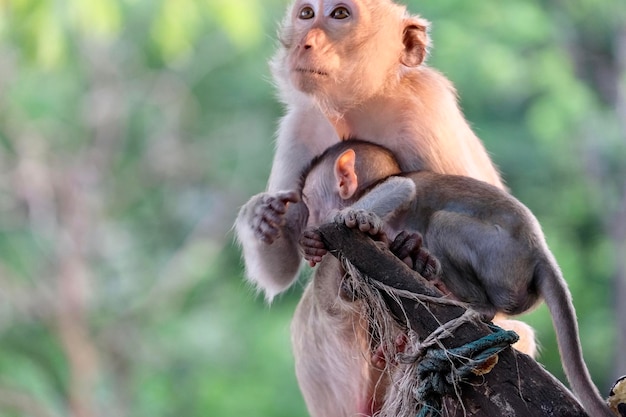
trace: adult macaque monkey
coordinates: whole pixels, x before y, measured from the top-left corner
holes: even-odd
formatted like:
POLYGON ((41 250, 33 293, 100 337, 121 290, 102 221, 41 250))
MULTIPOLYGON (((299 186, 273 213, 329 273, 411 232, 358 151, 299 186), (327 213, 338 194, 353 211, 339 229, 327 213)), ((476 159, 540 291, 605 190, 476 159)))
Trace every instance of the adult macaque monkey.
POLYGON ((472 131, 459 108, 454 87, 442 74, 424 64, 429 44, 428 22, 420 17, 408 15, 404 7, 387 0, 296 0, 289 8, 279 33, 281 43, 271 63, 274 77, 286 108, 286 113, 279 126, 274 160, 266 192, 254 196, 242 207, 235 225, 244 258, 249 279, 264 291, 268 300, 289 287, 298 275, 301 259, 297 243, 306 220, 306 212, 295 191, 299 174, 313 157, 340 140, 355 137, 380 142, 397 154, 402 171, 424 170, 469 176, 503 188, 499 175, 482 144, 472 131))
MULTIPOLYGON (((520 314, 532 308, 543 297, 552 316, 564 369, 572 388, 590 416, 614 417, 594 386, 583 359, 575 311, 568 288, 554 257, 548 248, 539 224, 529 209, 509 194, 489 184, 467 177, 421 171, 397 175, 397 166, 389 167, 391 152, 377 145, 359 141, 346 141, 332 147, 313 162, 303 183, 302 199, 309 209, 309 227, 326 221, 338 210, 335 220, 371 233, 383 230, 391 239, 401 231, 410 230, 422 233, 425 247, 441 262, 440 285, 456 298, 471 304, 473 308, 490 316, 500 312, 510 315, 520 314)), ((325 249, 320 237, 314 230, 309 229, 303 234, 302 241, 306 259, 314 263, 321 261, 325 249)))

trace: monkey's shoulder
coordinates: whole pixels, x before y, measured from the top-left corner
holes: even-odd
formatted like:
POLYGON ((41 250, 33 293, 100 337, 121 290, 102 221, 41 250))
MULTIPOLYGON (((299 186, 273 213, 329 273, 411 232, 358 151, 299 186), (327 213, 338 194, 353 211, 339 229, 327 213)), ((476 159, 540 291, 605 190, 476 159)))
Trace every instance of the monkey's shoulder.
POLYGON ((530 210, 510 194, 488 183, 470 177, 437 173, 430 171, 416 171, 402 175, 415 183, 415 204, 417 208, 427 209, 432 212, 437 211, 447 211, 463 213, 481 220, 487 220, 508 225, 515 228, 522 224, 536 221, 530 210))
POLYGON ((440 93, 446 90, 455 94, 456 96, 456 90, 452 82, 444 75, 436 69, 426 65, 422 65, 405 71, 402 78, 403 82, 407 85, 412 86, 414 91, 416 91, 421 95, 431 93, 440 93))
POLYGON ((400 176, 410 179, 415 183, 418 190, 425 192, 439 194, 452 199, 461 199, 469 197, 484 197, 493 200, 511 200, 511 195, 491 184, 471 177, 461 175, 445 174, 427 170, 419 170, 402 174, 400 176))

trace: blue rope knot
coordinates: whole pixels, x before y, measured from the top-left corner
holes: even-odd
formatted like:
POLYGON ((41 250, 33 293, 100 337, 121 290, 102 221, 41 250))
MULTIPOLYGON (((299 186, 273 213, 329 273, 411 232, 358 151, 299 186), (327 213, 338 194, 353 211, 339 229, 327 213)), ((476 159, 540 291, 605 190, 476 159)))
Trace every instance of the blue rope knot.
POLYGON ((519 340, 519 336, 514 331, 507 331, 490 323, 492 333, 477 340, 456 348, 448 349, 431 347, 421 356, 421 360, 417 367, 417 373, 420 383, 415 396, 418 401, 422 406, 416 417, 428 417, 442 414, 442 402, 444 396, 454 394, 456 383, 465 379, 475 370, 481 367, 490 358, 519 340))

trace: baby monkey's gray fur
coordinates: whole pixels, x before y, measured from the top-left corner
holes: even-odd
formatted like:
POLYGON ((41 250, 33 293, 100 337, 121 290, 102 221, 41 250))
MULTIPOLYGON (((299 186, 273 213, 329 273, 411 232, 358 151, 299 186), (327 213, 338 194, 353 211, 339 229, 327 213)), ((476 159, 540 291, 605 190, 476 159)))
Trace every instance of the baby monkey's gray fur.
POLYGON ((442 264, 441 283, 453 296, 472 305, 476 309, 489 315, 501 312, 511 315, 524 313, 544 298, 552 316, 564 368, 571 386, 590 416, 614 417, 594 386, 582 356, 576 317, 569 290, 555 259, 547 246, 540 225, 529 209, 509 194, 496 187, 473 178, 422 171, 402 174, 389 151, 381 146, 351 139, 333 146, 316 159, 303 175, 302 198, 309 210, 308 228, 301 240, 306 259, 313 264, 320 261, 326 250, 314 228, 334 217, 362 230, 375 233, 382 228, 392 240, 400 231, 415 231, 423 234, 424 244, 442 264))

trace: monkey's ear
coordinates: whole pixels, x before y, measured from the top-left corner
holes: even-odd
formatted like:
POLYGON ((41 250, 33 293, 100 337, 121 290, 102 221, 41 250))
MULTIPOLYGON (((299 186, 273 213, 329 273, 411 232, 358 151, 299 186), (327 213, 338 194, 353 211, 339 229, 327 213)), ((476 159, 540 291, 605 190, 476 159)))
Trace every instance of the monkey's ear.
POLYGON ((357 176, 355 170, 355 165, 356 155, 353 149, 348 149, 337 158, 335 162, 334 172, 339 195, 344 200, 352 197, 357 190, 358 184, 357 176))
POLYGON ((401 59, 402 64, 409 67, 416 67, 423 63, 428 53, 428 48, 430 44, 430 38, 428 34, 429 22, 421 17, 412 17, 404 19, 403 41, 404 49, 401 59))

